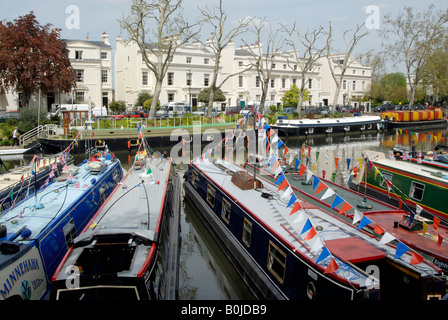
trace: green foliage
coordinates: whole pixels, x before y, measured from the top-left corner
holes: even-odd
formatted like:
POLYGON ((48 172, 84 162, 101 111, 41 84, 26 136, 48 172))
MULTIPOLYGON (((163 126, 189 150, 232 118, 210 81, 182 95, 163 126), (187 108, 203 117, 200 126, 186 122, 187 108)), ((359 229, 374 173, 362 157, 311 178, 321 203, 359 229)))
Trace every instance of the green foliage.
POLYGON ((118 101, 114 101, 110 102, 109 107, 109 108, 114 114, 118 114, 123 113, 126 109, 126 105, 125 101, 119 100, 118 101))
POLYGON ((139 93, 136 101, 135 102, 134 106, 143 106, 146 100, 147 101, 149 98, 152 101, 153 96, 150 93, 143 91, 139 93))
MULTIPOLYGON (((38 107, 25 107, 21 109, 20 113, 18 126, 19 132, 23 133, 33 129, 38 126, 38 107)), ((45 113, 41 110, 40 115, 40 119, 39 123, 44 124, 46 119, 45 118, 45 113)))
MULTIPOLYGON (((289 90, 285 92, 284 96, 280 99, 283 103, 283 107, 297 107, 300 96, 300 90, 294 83, 289 90)), ((304 101, 309 101, 311 100, 308 89, 305 89, 303 100, 304 101)))
MULTIPOLYGON (((209 102, 210 92, 210 87, 209 87, 201 90, 198 95, 198 102, 208 103, 209 102)), ((226 101, 226 98, 221 89, 216 89, 214 97, 214 102, 219 102, 226 101)))

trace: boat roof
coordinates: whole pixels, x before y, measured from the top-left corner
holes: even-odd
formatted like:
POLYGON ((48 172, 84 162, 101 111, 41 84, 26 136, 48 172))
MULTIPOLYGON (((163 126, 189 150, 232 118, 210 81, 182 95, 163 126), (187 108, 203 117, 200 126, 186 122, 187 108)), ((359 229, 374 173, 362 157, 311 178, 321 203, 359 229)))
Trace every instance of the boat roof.
MULTIPOLYGON (((135 164, 125 175, 101 208, 88 224, 83 232, 74 240, 74 244, 66 258, 57 270, 65 270, 67 266, 77 265, 84 252, 92 251, 95 246, 121 244, 131 247, 135 249, 130 266, 118 272, 121 277, 137 277, 151 253, 149 249, 158 239, 159 229, 162 217, 167 189, 167 185, 170 178, 171 158, 148 156, 139 164, 135 164)), ((65 272, 56 272, 53 281, 64 279, 68 276, 65 272)))
MULTIPOLYGON (((37 238, 40 233, 54 220, 64 214, 66 209, 79 199, 92 188, 92 179, 98 180, 109 170, 105 170, 97 175, 92 175, 89 166, 89 162, 85 161, 77 166, 70 165, 66 167, 69 169, 63 170, 61 175, 53 179, 47 186, 40 189, 33 195, 17 203, 14 207, 4 211, 0 217, 0 224, 7 226, 8 235, 6 240, 13 238, 25 228, 32 232, 26 239, 20 239, 20 243, 27 243, 33 238, 37 238), (69 180, 68 178, 70 174, 74 177, 69 180)), ((112 164, 115 160, 107 160, 103 157, 99 160, 108 166, 112 164)))
POLYGON ((394 169, 410 173, 432 179, 440 182, 444 184, 448 184, 448 169, 438 168, 432 168, 426 165, 404 160, 393 160, 386 158, 385 154, 381 152, 371 151, 367 151, 366 154, 370 161, 371 161, 375 164, 386 166, 394 169))
MULTIPOLYGON (((198 159, 193 163, 196 168, 200 170, 214 183, 220 187, 241 206, 247 210, 252 216, 274 232, 283 243, 291 249, 315 262, 318 258, 324 246, 333 243, 343 250, 349 250, 351 240, 355 239, 362 250, 371 253, 366 256, 357 257, 365 261, 378 259, 380 250, 386 255, 394 260, 395 248, 389 245, 381 243, 366 233, 358 230, 352 225, 314 205, 299 198, 302 209, 291 215, 292 206, 287 208, 290 197, 282 198, 282 191, 278 191, 278 187, 267 181, 263 181, 263 189, 242 190, 231 181, 232 172, 237 172, 245 169, 239 166, 224 160, 211 160, 207 158, 203 160, 198 159), (308 219, 318 232, 319 237, 315 237, 311 240, 304 241, 301 232, 308 219), (261 196, 268 194, 272 197, 261 196)), ((408 268, 412 269, 423 276, 438 275, 441 271, 432 265, 425 262, 416 267, 410 265, 411 256, 407 254, 400 257, 396 262, 406 264, 408 268)), ((358 269, 348 268, 339 268, 335 273, 341 278, 350 279, 351 282, 365 285, 365 275, 360 274, 358 269)), ((345 265, 353 259, 344 256, 336 257, 338 265, 345 265), (344 257, 348 259, 343 261, 344 257)), ((320 267, 326 268, 330 259, 319 262, 320 267)), ((250 171, 245 171, 250 175, 250 171)))
POLYGON ((382 122, 381 117, 377 116, 366 116, 362 115, 364 116, 360 116, 337 118, 327 118, 309 119, 303 118, 305 119, 293 119, 287 120, 283 119, 279 119, 274 126, 279 125, 321 125, 325 126, 330 125, 348 125, 353 123, 366 122, 382 122))

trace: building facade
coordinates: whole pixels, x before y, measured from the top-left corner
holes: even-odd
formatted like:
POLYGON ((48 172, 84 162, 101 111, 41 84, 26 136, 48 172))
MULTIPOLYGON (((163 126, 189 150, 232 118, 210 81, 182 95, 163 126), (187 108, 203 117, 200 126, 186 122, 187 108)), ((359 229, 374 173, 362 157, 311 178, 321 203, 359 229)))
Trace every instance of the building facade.
MULTIPOLYGON (((108 35, 104 32, 100 41, 80 40, 65 40, 69 51, 69 58, 72 66, 76 73, 77 80, 76 84, 71 93, 62 93, 56 92, 45 95, 41 95, 40 105, 42 110, 51 111, 52 106, 72 103, 72 97, 75 104, 87 103, 89 96, 94 107, 107 106, 113 99, 113 88, 112 83, 113 79, 112 68, 112 48, 109 42, 108 35)), ((21 93, 10 90, 9 92, 0 92, 0 111, 20 111, 19 96, 21 93)), ((38 95, 33 95, 30 100, 29 106, 39 106, 38 95)))
MULTIPOLYGON (((209 46, 196 43, 182 45, 176 52, 163 82, 162 90, 159 99, 161 104, 184 101, 190 102, 192 106, 202 105, 197 103, 197 96, 201 90, 210 86, 214 67, 214 56, 209 46)), ((221 89, 228 100, 214 104, 223 110, 228 106, 236 106, 243 100, 247 103, 256 103, 261 100, 262 86, 257 70, 253 68, 242 73, 249 65, 253 64, 254 58, 249 47, 236 47, 234 43, 230 43, 222 52, 217 84, 218 85, 230 75, 236 74, 223 83, 221 89)), ((129 42, 117 37, 114 62, 115 88, 115 99, 125 101, 128 108, 133 108, 139 92, 145 91, 150 93, 154 91, 155 79, 143 60, 141 51, 135 42, 129 42)), ((281 99, 294 83, 300 88, 302 77, 292 51, 288 50, 276 53, 266 97, 266 106, 282 104, 281 99)), ((304 102, 303 107, 329 105, 333 104, 333 98, 336 86, 331 76, 327 58, 318 60, 314 69, 306 74, 305 87, 309 92, 310 100, 304 102)), ((362 97, 369 88, 371 79, 370 68, 363 66, 354 60, 345 76, 338 100, 338 104, 342 105, 352 103, 353 99, 357 101, 362 97)), ((253 52, 258 52, 258 48, 251 48, 253 52)))

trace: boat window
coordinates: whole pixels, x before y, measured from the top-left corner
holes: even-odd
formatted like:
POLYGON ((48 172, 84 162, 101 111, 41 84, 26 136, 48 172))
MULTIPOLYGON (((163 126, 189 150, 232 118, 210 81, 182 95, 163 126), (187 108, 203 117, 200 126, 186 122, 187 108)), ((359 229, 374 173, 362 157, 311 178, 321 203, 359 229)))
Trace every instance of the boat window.
POLYGON ((271 241, 269 241, 269 245, 267 265, 268 269, 275 277, 281 283, 285 282, 284 281, 286 262, 286 254, 282 251, 271 241))
POLYGON ((230 221, 231 205, 226 199, 223 199, 222 204, 221 216, 226 223, 229 224, 230 221))
POLYGON ((425 186, 424 184, 414 181, 413 182, 412 180, 409 194, 410 198, 420 201, 424 198, 423 197, 425 186))
POLYGON ((199 180, 198 172, 195 170, 193 170, 192 173, 191 179, 191 183, 193 186, 193 187, 197 188, 199 180))
POLYGON ((380 186, 383 188, 387 188, 387 184, 385 179, 386 179, 391 182, 392 182, 392 177, 393 177, 392 173, 388 172, 384 172, 383 170, 382 175, 380 186))
POLYGON ((242 237, 243 243, 245 243, 247 247, 250 247, 251 239, 252 227, 252 223, 246 218, 244 218, 243 227, 243 232, 242 237))
POLYGON ((64 226, 63 229, 63 231, 65 238, 67 246, 69 247, 74 243, 74 239, 77 237, 76 232, 74 220, 72 217, 64 226))
POLYGON ((214 207, 215 203, 215 189, 209 185, 207 187, 207 194, 206 198, 207 202, 212 206, 210 207, 214 207))

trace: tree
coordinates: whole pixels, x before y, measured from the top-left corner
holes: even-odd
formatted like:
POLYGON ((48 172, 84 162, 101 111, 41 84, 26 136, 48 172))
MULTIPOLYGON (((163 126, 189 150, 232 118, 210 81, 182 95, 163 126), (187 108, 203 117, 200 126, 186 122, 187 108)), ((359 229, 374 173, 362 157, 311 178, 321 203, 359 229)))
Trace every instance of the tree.
POLYGON ((243 49, 244 49, 250 53, 253 59, 252 64, 257 71, 256 86, 260 86, 262 91, 260 102, 260 113, 265 114, 265 103, 268 90, 268 86, 271 78, 273 67, 275 63, 275 58, 279 49, 281 48, 283 39, 278 37, 279 30, 273 31, 269 23, 264 19, 255 19, 251 21, 253 26, 252 32, 256 35, 256 45, 249 45, 243 40, 246 45, 243 49), (266 50, 264 53, 261 41, 263 35, 262 31, 266 24, 269 24, 270 32, 269 30, 266 50))
MULTIPOLYGON (((299 71, 301 76, 300 95, 296 105, 293 106, 297 108, 297 112, 301 113, 302 105, 304 101, 304 95, 306 92, 305 87, 308 82, 307 79, 307 74, 313 71, 317 65, 318 61, 324 54, 327 50, 328 41, 323 45, 319 46, 318 43, 321 38, 326 35, 329 35, 322 26, 316 29, 308 30, 303 34, 299 33, 299 31, 295 29, 295 23, 290 31, 286 26, 283 26, 283 30, 288 34, 289 39, 288 43, 293 49, 294 60, 292 62, 293 65, 299 66, 299 71), (303 55, 301 58, 298 54, 302 52, 299 48, 299 43, 303 49, 303 55)), ((289 59, 287 64, 291 67, 289 59)), ((292 67, 293 71, 294 67, 292 67)))
POLYGON ((144 62, 154 75, 155 79, 155 85, 149 117, 154 118, 156 112, 163 81, 166 75, 171 62, 177 49, 184 44, 197 35, 199 31, 192 30, 197 24, 190 25, 182 16, 182 0, 132 0, 131 11, 129 16, 120 20, 121 27, 128 32, 131 41, 135 41, 139 48, 144 62))
MULTIPOLYGON (((211 105, 209 100, 211 96, 210 92, 211 88, 209 87, 201 90, 198 95, 198 102, 199 102, 207 103, 210 109, 211 108, 210 105, 211 105)), ((213 102, 221 102, 226 101, 226 98, 221 89, 217 88, 216 90, 215 88, 215 93, 213 96, 214 99, 213 102)))
POLYGON ((302 99, 302 101, 310 101, 309 91, 306 89, 304 89, 303 95, 300 89, 294 84, 293 84, 289 90, 285 92, 284 96, 280 99, 283 103, 283 107, 297 107, 298 104, 300 99, 302 99))
MULTIPOLYGON (((329 35, 327 41, 327 58, 331 74, 336 86, 333 102, 333 111, 336 111, 335 105, 336 106, 343 81, 345 73, 353 61, 357 60, 351 58, 351 57, 356 46, 362 38, 368 34, 367 32, 360 34, 362 27, 363 29, 364 24, 358 25, 355 31, 351 34, 351 30, 347 30, 343 32, 343 37, 345 44, 345 54, 333 56, 331 53, 332 47, 331 42, 333 41, 332 36, 332 28, 330 22, 329 29, 329 35), (335 69, 339 69, 339 74, 337 74, 335 69)), ((358 56, 357 59, 361 59, 358 56)))
POLYGON ((111 111, 115 114, 119 114, 124 112, 126 109, 126 105, 125 101, 119 100, 118 101, 114 101, 110 102, 109 107, 111 111))
POLYGON ((134 105, 135 107, 142 106, 148 99, 152 99, 154 97, 149 93, 144 91, 140 91, 142 92, 139 92, 137 99, 134 105))
POLYGON ((424 70, 432 54, 442 43, 441 38, 446 31, 446 24, 448 20, 448 9, 442 11, 436 10, 432 4, 425 12, 414 13, 412 7, 406 7, 395 16, 388 14, 384 17, 384 26, 381 31, 381 35, 385 40, 390 42, 383 44, 385 53, 396 63, 403 63, 407 74, 407 78, 409 89, 409 100, 410 108, 413 108, 414 101, 417 87, 424 76, 424 70))
POLYGON ((208 117, 212 117, 212 106, 214 101, 223 101, 221 100, 217 100, 213 97, 227 80, 250 69, 252 65, 238 72, 229 74, 223 79, 219 85, 217 85, 217 81, 220 65, 222 51, 232 42, 234 38, 246 32, 249 24, 252 19, 245 19, 238 21, 238 24, 227 32, 224 31, 225 23, 227 19, 227 16, 222 7, 222 0, 219 0, 219 6, 216 13, 209 10, 201 10, 203 16, 206 22, 212 26, 213 30, 211 39, 208 39, 206 46, 213 52, 215 64, 209 92, 210 96, 207 100, 208 102, 208 117))
POLYGON ((75 73, 71 65, 68 55, 68 50, 65 41, 61 40, 58 29, 52 29, 52 25, 48 24, 41 26, 36 19, 35 15, 32 12, 24 16, 21 16, 13 22, 0 23, 0 86, 8 91, 22 92, 21 99, 22 106, 28 106, 31 96, 40 90, 44 94, 53 93, 57 91, 68 93, 76 83, 75 73))

